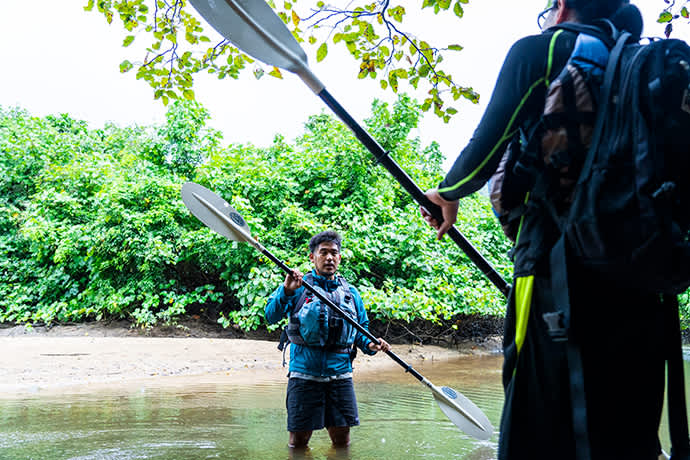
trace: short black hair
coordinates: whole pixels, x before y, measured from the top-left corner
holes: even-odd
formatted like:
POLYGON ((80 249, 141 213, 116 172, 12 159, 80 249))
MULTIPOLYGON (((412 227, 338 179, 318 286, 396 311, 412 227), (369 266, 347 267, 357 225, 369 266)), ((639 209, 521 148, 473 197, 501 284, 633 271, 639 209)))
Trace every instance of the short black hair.
POLYGON ((566 6, 575 10, 578 20, 584 23, 590 23, 597 19, 608 19, 612 17, 620 7, 629 2, 629 0, 565 0, 566 6))
POLYGON ((310 239, 309 244, 309 248, 311 253, 315 252, 321 243, 328 242, 332 242, 336 244, 340 252, 341 248, 342 237, 335 231, 328 230, 319 233, 315 235, 310 239))
POLYGON ((627 0, 565 0, 567 7, 574 9, 578 20, 583 23, 591 23, 600 19, 609 19, 619 30, 623 29, 631 33, 635 41, 639 40, 643 30, 643 20, 639 9, 627 0))

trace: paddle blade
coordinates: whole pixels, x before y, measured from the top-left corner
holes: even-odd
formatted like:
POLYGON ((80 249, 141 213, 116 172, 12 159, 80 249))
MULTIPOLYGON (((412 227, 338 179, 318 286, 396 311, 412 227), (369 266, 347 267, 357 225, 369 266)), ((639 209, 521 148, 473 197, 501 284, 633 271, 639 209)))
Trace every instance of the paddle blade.
POLYGON ((441 409, 448 418, 462 431, 470 436, 480 440, 488 440, 493 434, 493 426, 484 413, 473 403, 467 398, 460 393, 451 388, 444 386, 440 388, 434 386, 432 394, 441 409))
POLYGON ((295 38, 282 21, 264 0, 190 0, 191 4, 208 23, 224 37, 244 52, 262 62, 294 72, 307 66, 307 57, 295 38))
POLYGON ((203 186, 190 182, 188 182, 183 185, 181 190, 182 200, 191 213, 207 226, 224 237, 235 241, 248 242, 252 242, 249 228, 246 222, 238 212, 223 199, 203 186))

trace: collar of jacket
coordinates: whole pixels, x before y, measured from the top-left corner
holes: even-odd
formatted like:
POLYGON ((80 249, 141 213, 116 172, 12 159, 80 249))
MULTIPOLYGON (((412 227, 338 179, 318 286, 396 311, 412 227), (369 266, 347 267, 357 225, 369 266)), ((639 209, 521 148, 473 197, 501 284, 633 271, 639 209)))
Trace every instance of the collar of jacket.
POLYGON ((337 289, 339 285, 338 278, 339 274, 336 274, 334 279, 328 279, 318 274, 315 269, 312 269, 312 275, 315 283, 316 283, 324 289, 329 292, 337 289))

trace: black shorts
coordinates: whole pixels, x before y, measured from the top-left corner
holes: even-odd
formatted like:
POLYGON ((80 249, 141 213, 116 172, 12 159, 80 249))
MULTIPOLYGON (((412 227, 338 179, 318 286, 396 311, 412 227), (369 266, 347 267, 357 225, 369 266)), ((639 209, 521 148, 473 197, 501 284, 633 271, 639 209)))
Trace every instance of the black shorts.
POLYGON ((288 382, 286 402, 287 412, 287 430, 291 432, 319 430, 323 428, 353 426, 359 425, 358 411, 352 378, 335 380, 327 382, 319 382, 298 378, 290 378, 288 382))

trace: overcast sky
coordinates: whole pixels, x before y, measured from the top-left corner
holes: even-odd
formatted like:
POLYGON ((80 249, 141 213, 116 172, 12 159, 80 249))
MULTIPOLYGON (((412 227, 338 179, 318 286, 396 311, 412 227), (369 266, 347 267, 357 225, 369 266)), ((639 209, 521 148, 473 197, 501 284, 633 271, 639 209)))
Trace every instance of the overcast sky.
MULTIPOLYGON (((88 121, 92 128, 101 127, 107 120, 122 126, 134 124, 146 125, 163 123, 165 107, 153 98, 153 90, 144 82, 135 80, 135 72, 119 74, 119 63, 124 59, 141 60, 143 54, 121 46, 125 31, 115 20, 109 27, 100 13, 82 11, 86 0, 4 0, 0 19, 0 55, 4 64, 0 76, 0 107, 20 106, 36 116, 63 113, 88 121)), ((425 145, 434 140, 439 141, 448 167, 471 136, 492 90, 504 56, 513 42, 522 36, 538 32, 536 18, 546 0, 471 0, 465 7, 465 18, 458 20, 451 14, 440 16, 418 10, 419 0, 407 0, 410 25, 406 28, 439 47, 456 43, 466 47, 462 52, 447 54, 446 68, 460 84, 473 87, 483 96, 478 106, 465 101, 452 103, 460 112, 446 125, 431 113, 425 114, 419 129, 412 133, 421 138, 425 145)), ((291 140, 302 132, 302 126, 309 115, 329 111, 297 76, 285 72, 283 81, 266 76, 257 81, 248 73, 239 80, 226 79, 221 81, 209 76, 195 77, 195 91, 198 99, 211 113, 210 125, 222 131, 225 143, 248 142, 261 146, 269 145, 277 132, 291 140)), ((335 49, 331 43, 329 55, 320 64, 315 62, 314 49, 307 48, 311 68, 333 96, 360 122, 370 114, 371 100, 376 97, 389 102, 396 100, 393 92, 381 90, 377 81, 357 80, 358 64, 335 49)), ((646 35, 661 36, 664 26, 655 23, 662 0, 637 1, 645 16, 646 35)), ((424 95, 401 85, 402 90, 421 100, 424 95)), ((140 37, 134 44, 148 43, 147 37, 140 37)), ((688 33, 673 35, 688 40, 688 33)))

